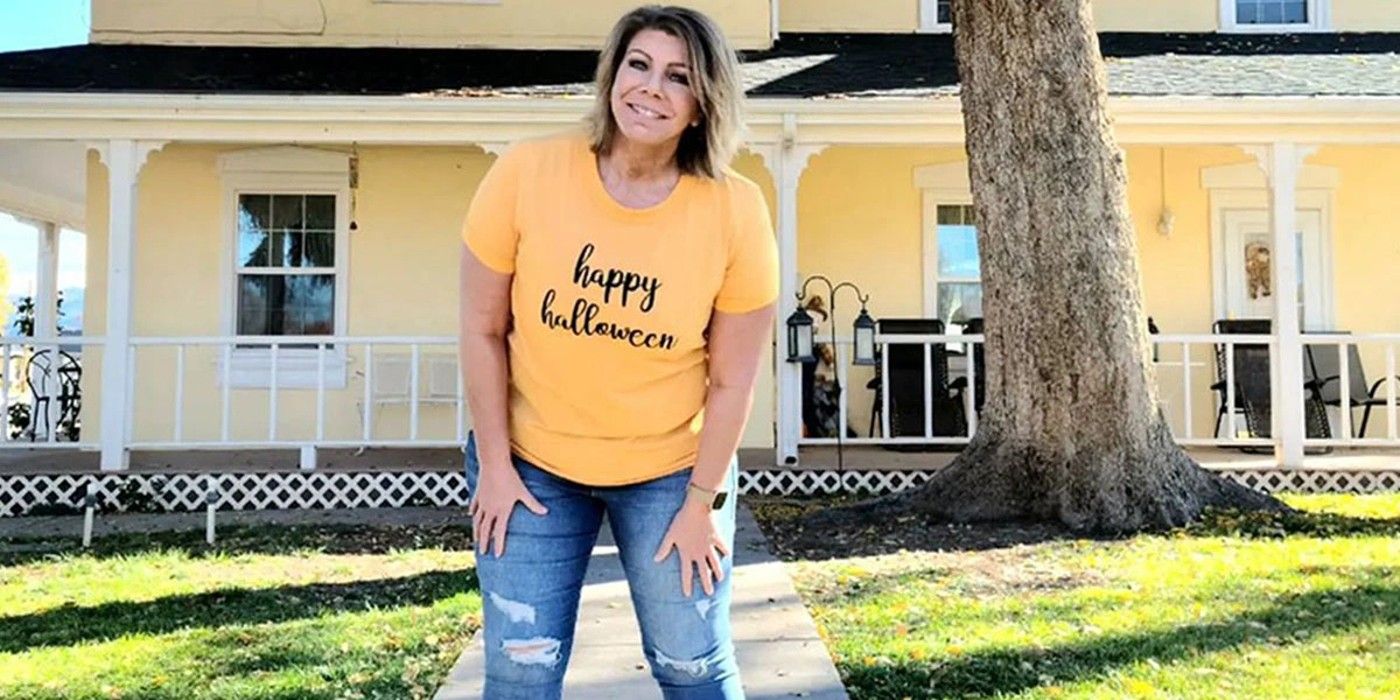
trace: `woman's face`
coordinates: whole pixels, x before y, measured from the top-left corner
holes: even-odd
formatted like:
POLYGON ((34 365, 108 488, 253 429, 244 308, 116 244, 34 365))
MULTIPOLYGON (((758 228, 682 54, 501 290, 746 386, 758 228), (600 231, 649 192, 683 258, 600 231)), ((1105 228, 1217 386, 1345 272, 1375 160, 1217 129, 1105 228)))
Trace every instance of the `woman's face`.
POLYGON ((648 29, 634 35, 618 68, 610 97, 613 115, 621 135, 635 143, 654 146, 678 142, 681 135, 692 122, 698 121, 699 105, 690 87, 691 77, 687 47, 683 40, 661 31, 648 29))

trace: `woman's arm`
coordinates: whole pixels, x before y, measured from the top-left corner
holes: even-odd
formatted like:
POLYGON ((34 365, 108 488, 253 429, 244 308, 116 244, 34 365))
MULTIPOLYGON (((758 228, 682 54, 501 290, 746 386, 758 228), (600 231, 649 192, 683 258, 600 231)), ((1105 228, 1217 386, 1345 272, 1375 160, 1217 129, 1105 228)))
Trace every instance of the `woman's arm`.
MULTIPOLYGON (((709 338, 709 382, 696 463, 692 470, 691 483, 714 492, 724 483, 727 470, 751 410, 753 389, 763 346, 771 337, 776 304, 770 304, 753 311, 736 314, 714 311, 711 318, 709 338)), ((655 561, 664 561, 673 546, 678 552, 682 593, 691 596, 693 579, 696 574, 706 595, 714 594, 714 582, 722 580, 724 575, 719 557, 728 554, 727 544, 720 538, 711 517, 711 501, 691 497, 688 491, 686 501, 674 518, 655 556, 655 561)))
POLYGON ((508 520, 516 502, 522 502, 534 513, 541 515, 548 511, 525 488, 512 464, 508 428, 508 361, 506 337, 511 322, 510 289, 513 275, 496 272, 479 261, 468 247, 463 244, 460 263, 459 306, 459 360, 472 417, 480 468, 477 487, 468 510, 473 515, 473 533, 479 553, 486 553, 493 543, 496 556, 503 555, 508 520))
POLYGON ((509 466, 510 458, 507 423, 508 367, 506 340, 510 322, 510 289, 513 275, 496 272, 481 263, 466 245, 461 245, 459 272, 459 360, 482 468, 509 466))
POLYGON ((753 390, 763 346, 771 341, 776 304, 771 304, 749 312, 736 314, 713 311, 708 342, 709 356, 709 383, 696 463, 690 481, 707 490, 718 490, 724 483, 728 465, 737 448, 752 407, 753 390))

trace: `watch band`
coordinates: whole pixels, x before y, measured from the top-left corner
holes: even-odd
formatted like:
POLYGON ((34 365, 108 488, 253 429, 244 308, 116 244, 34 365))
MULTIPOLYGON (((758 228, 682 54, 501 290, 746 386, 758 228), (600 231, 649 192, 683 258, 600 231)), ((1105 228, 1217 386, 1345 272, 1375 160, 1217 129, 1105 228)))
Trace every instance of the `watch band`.
POLYGON ((693 493, 704 502, 709 503, 712 510, 716 510, 721 508, 727 499, 727 492, 707 489, 693 482, 688 482, 687 489, 687 498, 693 493))

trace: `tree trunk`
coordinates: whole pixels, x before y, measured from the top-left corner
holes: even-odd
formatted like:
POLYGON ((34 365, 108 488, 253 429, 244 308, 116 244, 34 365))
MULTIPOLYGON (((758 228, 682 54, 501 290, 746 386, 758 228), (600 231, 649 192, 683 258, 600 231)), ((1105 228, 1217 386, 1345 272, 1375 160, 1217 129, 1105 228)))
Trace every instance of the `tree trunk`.
POLYGON ((1143 308, 1137 251, 1127 203, 1124 158, 1113 136, 1106 108, 1106 82, 1088 0, 953 0, 955 38, 981 260, 986 328, 986 403, 974 440, 956 460, 922 487, 883 502, 959 521, 1028 517, 1057 520, 1077 530, 1118 532, 1179 525, 1196 518, 1207 505, 1281 509, 1279 502, 1202 470, 1176 444, 1160 410, 1143 308))

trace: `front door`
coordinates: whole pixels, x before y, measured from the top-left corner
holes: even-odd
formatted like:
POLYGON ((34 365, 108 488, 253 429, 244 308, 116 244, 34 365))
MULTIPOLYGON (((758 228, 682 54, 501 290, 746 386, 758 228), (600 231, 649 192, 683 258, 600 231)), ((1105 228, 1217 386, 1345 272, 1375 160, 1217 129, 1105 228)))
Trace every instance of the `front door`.
MULTIPOLYGON (((1231 209, 1224 212, 1225 240, 1225 317, 1234 319, 1269 318, 1273 316, 1274 294, 1279 293, 1274 284, 1272 267, 1273 243, 1268 211, 1263 209, 1231 209)), ((1291 252, 1298 260, 1299 279, 1295 296, 1302 330, 1326 330, 1329 322, 1331 290, 1326 288, 1324 265, 1326 260, 1321 211, 1314 209, 1298 209, 1297 216, 1299 234, 1295 240, 1295 249, 1291 252)))

